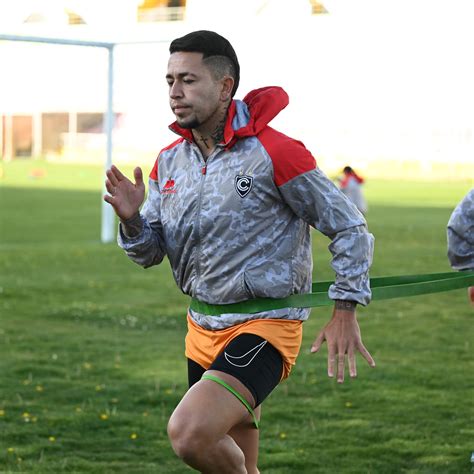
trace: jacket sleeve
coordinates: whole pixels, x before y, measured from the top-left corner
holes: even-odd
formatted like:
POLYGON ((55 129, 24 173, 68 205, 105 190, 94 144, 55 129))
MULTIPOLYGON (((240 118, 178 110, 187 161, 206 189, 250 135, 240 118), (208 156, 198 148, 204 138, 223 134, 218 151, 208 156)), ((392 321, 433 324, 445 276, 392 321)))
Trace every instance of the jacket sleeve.
POLYGON ((331 239, 329 249, 332 255, 331 265, 336 274, 335 283, 330 286, 328 294, 331 299, 352 300, 364 305, 369 304, 371 297, 369 271, 372 261, 374 245, 374 236, 368 231, 365 219, 356 207, 316 165, 316 160, 302 143, 268 127, 259 137, 273 163, 274 181, 284 199, 296 215, 331 239))
POLYGON ((118 240, 119 246, 124 249, 128 257, 137 264, 146 268, 161 263, 166 253, 166 248, 163 230, 160 216, 161 196, 157 180, 150 177, 148 195, 146 200, 140 212, 140 216, 143 224, 142 232, 134 238, 128 238, 123 232, 121 224, 119 225, 118 240))
POLYGON ((447 227, 448 259, 453 269, 458 270, 474 270, 474 187, 455 208, 449 220, 447 227))
POLYGON ((352 202, 338 190, 336 186, 319 169, 315 168, 295 177, 279 187, 281 193, 286 202, 299 217, 328 237, 331 241, 329 248, 332 255, 331 265, 336 274, 335 283, 330 286, 328 294, 331 299, 351 300, 367 306, 371 298, 369 271, 373 258, 374 238, 368 231, 365 219, 352 202))

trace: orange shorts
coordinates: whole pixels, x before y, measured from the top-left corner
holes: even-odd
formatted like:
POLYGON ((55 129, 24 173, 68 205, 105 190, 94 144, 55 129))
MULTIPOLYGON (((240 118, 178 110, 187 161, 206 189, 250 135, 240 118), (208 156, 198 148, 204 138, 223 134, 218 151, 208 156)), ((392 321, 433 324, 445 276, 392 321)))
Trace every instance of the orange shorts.
POLYGON ((252 320, 225 329, 212 331, 200 327, 187 315, 188 331, 185 341, 185 355, 207 370, 215 359, 234 338, 240 334, 248 333, 257 335, 265 339, 280 352, 283 360, 283 369, 282 380, 288 377, 300 350, 302 339, 302 321, 279 319, 262 319, 252 320))

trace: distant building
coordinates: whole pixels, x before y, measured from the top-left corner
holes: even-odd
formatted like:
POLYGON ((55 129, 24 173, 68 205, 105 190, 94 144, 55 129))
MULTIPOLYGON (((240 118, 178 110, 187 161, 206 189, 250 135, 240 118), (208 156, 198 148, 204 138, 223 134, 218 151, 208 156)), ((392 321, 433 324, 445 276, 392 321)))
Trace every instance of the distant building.
MULTIPOLYGON (((167 45, 171 39, 186 32, 207 17, 219 18, 228 14, 230 4, 240 4, 233 17, 257 14, 274 14, 283 11, 294 10, 310 14, 321 12, 320 2, 295 0, 291 2, 243 0, 236 2, 209 0, 61 0, 54 2, 47 0, 0 2, 0 33, 8 32, 29 36, 46 36, 119 42, 128 41, 162 41, 164 45, 138 45, 118 48, 116 52, 116 95, 114 107, 116 114, 114 145, 116 159, 129 159, 143 151, 148 154, 163 144, 162 140, 149 138, 159 129, 152 122, 166 126, 171 117, 166 101, 156 102, 156 110, 147 109, 146 104, 157 99, 150 97, 150 91, 164 85, 163 74, 158 75, 157 66, 165 67, 167 59, 167 45), (134 71, 144 70, 141 77, 134 77, 134 71), (151 71, 143 69, 148 61, 151 71)), ((0 60, 12 74, 0 74, 0 155, 5 161, 18 157, 40 157, 100 161, 104 146, 103 117, 105 108, 107 59, 103 51, 79 47, 24 43, 0 42, 0 60)))
MULTIPOLYGON (((282 86, 290 95, 290 104, 271 124, 306 144, 327 174, 336 174, 347 163, 351 163, 366 177, 385 177, 387 168, 393 178, 456 179, 474 177, 474 128, 472 117, 474 106, 474 71, 469 60, 474 37, 471 18, 474 5, 466 0, 448 9, 438 9, 429 2, 398 0, 387 7, 387 3, 374 0, 6 0, 0 2, 0 34, 10 34, 105 41, 119 44, 114 49, 114 161, 151 162, 159 150, 175 137, 167 128, 173 117, 169 108, 165 78, 169 41, 195 29, 214 29, 225 35, 235 46, 242 66, 240 86, 235 98, 242 99, 251 89, 271 85, 282 86)), ((0 41, 0 157, 4 160, 29 156, 68 161, 103 162, 105 145, 103 118, 107 103, 107 53, 106 49, 0 41)))

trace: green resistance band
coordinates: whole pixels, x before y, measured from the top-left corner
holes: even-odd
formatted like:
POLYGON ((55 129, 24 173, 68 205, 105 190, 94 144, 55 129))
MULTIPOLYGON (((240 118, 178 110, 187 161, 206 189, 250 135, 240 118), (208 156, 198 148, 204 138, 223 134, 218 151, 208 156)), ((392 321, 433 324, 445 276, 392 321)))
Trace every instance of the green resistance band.
MULTIPOLYGON (((377 277, 369 279, 372 292, 372 300, 380 300, 436 293, 474 286, 474 271, 464 271, 460 272, 454 272, 399 276, 377 277)), ((298 294, 279 299, 265 298, 257 298, 237 303, 222 305, 216 305, 204 303, 192 298, 190 308, 199 313, 217 317, 222 314, 237 313, 252 314, 260 312, 291 307, 317 307, 331 305, 335 302, 328 297, 327 290, 334 281, 312 282, 312 292, 308 294, 298 294)))
POLYGON ((204 374, 201 379, 211 380, 219 384, 225 388, 235 396, 246 408, 249 412, 253 418, 253 422, 256 428, 259 429, 259 422, 253 410, 245 398, 238 392, 228 384, 219 378, 209 374, 204 374))

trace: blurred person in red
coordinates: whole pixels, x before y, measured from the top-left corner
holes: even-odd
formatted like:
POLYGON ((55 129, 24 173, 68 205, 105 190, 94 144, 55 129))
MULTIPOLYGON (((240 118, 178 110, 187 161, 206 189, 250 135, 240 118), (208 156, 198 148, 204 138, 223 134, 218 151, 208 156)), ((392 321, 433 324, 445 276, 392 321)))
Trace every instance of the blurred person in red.
POLYGON ((362 186, 365 180, 355 172, 350 166, 346 166, 343 170, 343 175, 339 179, 339 186, 342 193, 346 195, 356 206, 361 213, 365 215, 368 209, 367 203, 363 195, 362 186))

